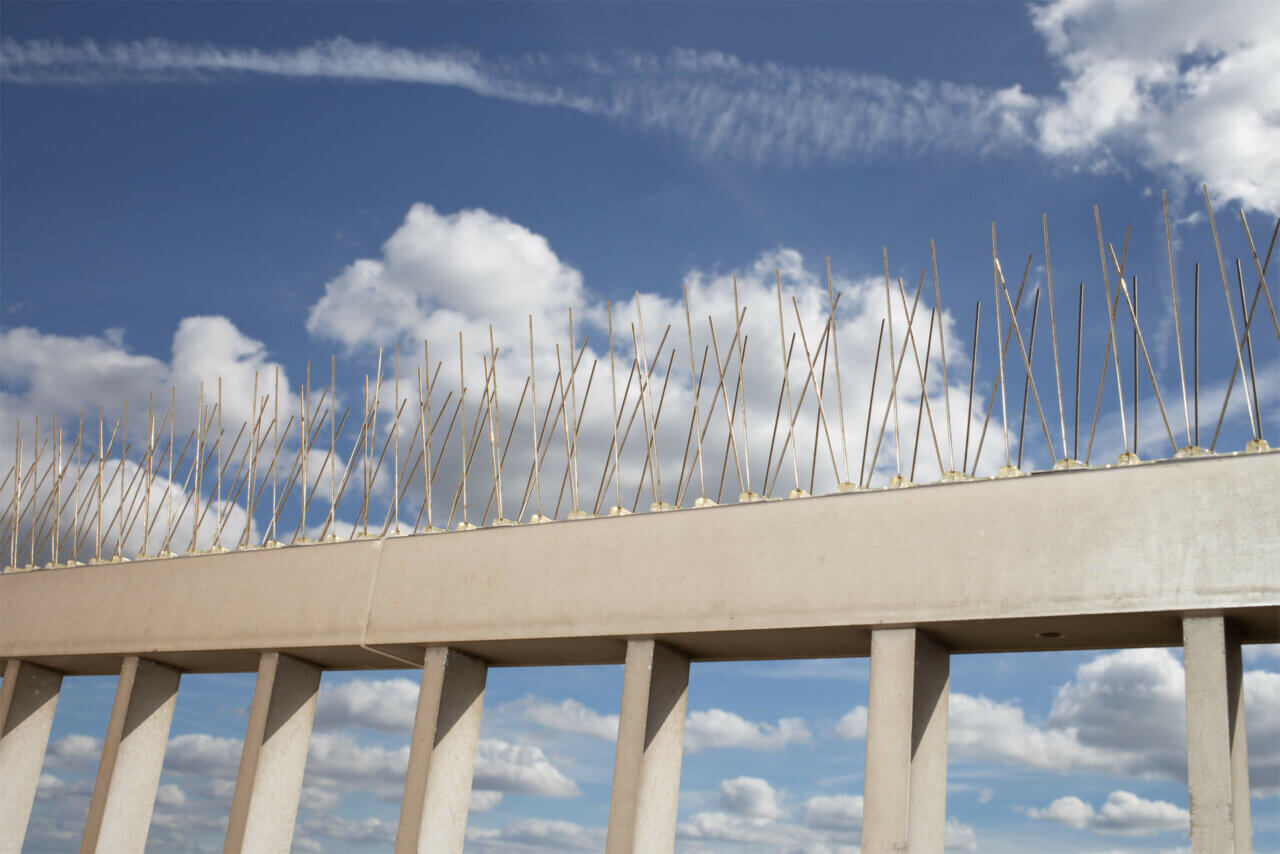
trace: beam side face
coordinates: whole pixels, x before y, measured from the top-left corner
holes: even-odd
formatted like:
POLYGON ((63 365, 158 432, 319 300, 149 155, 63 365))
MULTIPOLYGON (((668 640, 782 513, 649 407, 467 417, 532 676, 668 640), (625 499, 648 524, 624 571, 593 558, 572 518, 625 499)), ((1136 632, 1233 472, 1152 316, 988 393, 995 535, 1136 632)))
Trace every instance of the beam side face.
POLYGON ((42 648, 58 654, 98 653, 112 647, 118 655, 190 650, 257 650, 330 645, 358 645, 367 619, 367 605, 382 545, 375 540, 131 562, 93 567, 76 567, 0 575, 0 657, 18 657, 16 649, 42 648), (9 583, 21 575, 26 583, 9 583))
POLYGON ((442 537, 434 559, 413 539, 388 540, 380 569, 367 636, 370 643, 433 642, 531 637, 626 636, 801 627, 855 626, 1147 611, 1177 611, 1280 603, 1280 583, 1273 569, 1280 550, 1280 489, 1280 454, 1211 461, 1215 465, 1153 465, 1137 471, 1102 470, 723 507, 474 532, 475 541, 442 537), (1115 506, 1133 508, 1123 527, 1116 527, 1115 506), (927 536, 920 535, 921 519, 932 523, 927 536))
POLYGON ((481 644, 554 638, 564 648, 555 663, 572 663, 574 640, 689 634, 919 624, 1280 607, 1280 586, 1273 568, 1280 549, 1279 453, 1037 475, 1014 480, 986 481, 551 524, 301 547, 0 576, 0 657, 49 657, 249 650, 481 644), (101 615, 126 594, 139 620, 114 622, 101 615), (1114 506, 1132 509, 1117 527, 1114 506))
POLYGON ((10 659, 4 669, 4 681, 0 688, 0 854, 18 854, 23 844, 49 738, 62 680, 62 674, 30 663, 10 659))

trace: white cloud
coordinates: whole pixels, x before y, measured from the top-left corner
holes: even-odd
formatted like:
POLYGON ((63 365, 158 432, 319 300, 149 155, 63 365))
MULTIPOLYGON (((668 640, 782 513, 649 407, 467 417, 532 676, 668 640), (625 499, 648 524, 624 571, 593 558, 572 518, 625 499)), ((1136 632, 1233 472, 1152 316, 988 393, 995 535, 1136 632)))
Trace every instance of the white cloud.
POLYGON ((453 341, 460 327, 471 336, 473 345, 487 343, 485 323, 493 322, 499 329, 513 334, 520 331, 530 312, 540 324, 563 323, 568 308, 582 304, 582 273, 560 261, 545 238, 510 220, 476 208, 442 216, 428 204, 418 203, 411 208, 402 224, 383 245, 381 259, 359 259, 326 285, 324 295, 310 310, 306 326, 312 334, 334 339, 350 347, 380 343, 399 338, 453 341))
POLYGON ((835 730, 840 737, 850 740, 856 740, 865 738, 867 729, 867 706, 858 706, 842 716, 836 725, 835 730))
MULTIPOLYGON (((276 369, 280 371, 282 422, 299 408, 286 371, 269 358, 264 344, 244 335, 224 316, 184 318, 175 332, 169 362, 131 352, 120 329, 79 337, 48 334, 26 327, 0 332, 0 408, 13 417, 0 422, 0 466, 12 464, 15 420, 21 422, 25 448, 34 448, 34 419, 40 417, 42 437, 52 440, 51 412, 58 414, 64 466, 61 559, 71 554, 70 534, 76 514, 73 495, 80 495, 85 507, 95 483, 98 446, 97 403, 103 405, 103 446, 112 445, 103 470, 103 557, 112 556, 120 533, 119 453, 125 439, 111 439, 128 400, 128 457, 121 470, 127 490, 124 500, 134 522, 127 528, 121 550, 127 558, 143 550, 159 551, 167 528, 173 532, 169 548, 181 553, 189 542, 193 518, 198 509, 203 513, 197 537, 201 548, 210 546, 221 521, 223 544, 235 544, 245 527, 244 493, 233 503, 229 475, 222 505, 210 501, 213 484, 204 482, 201 493, 207 513, 184 493, 198 445, 186 439, 195 426, 200 386, 204 382, 206 417, 213 415, 221 376, 228 473, 236 471, 231 455, 242 456, 250 442, 235 443, 236 429, 251 413, 255 372, 260 396, 273 392, 276 369), (148 395, 154 397, 157 467, 150 490, 153 526, 149 542, 142 516, 144 478, 137 478, 147 441, 148 395), (174 425, 173 482, 168 481, 168 427, 161 419, 170 406, 172 389, 176 389, 177 410, 174 425), (85 419, 78 470, 73 452, 83 406, 85 419)), ((81 515, 80 561, 92 558, 94 541, 81 515)), ((37 495, 26 497, 43 503, 52 499, 54 478, 46 477, 37 495)), ((210 437, 204 472, 214 472, 216 458, 210 437)), ((54 459, 50 443, 42 459, 43 469, 54 459)), ((20 541, 28 539, 30 513, 20 532, 20 541)), ((267 505, 259 505, 259 519, 269 511, 267 505)), ((24 462, 29 466, 33 452, 27 450, 24 462)), ((261 534, 255 524, 251 539, 261 534)))
POLYGON ((520 818, 509 822, 501 828, 468 827, 466 836, 467 850, 504 852, 513 850, 557 852, 567 850, 601 850, 604 843, 604 832, 602 828, 586 827, 569 821, 532 818, 520 818))
MULTIPOLYGON (((1177 658, 1166 649, 1133 649, 1098 656, 1080 665, 1073 680, 1060 688, 1045 722, 1030 721, 1019 706, 956 692, 950 696, 949 748, 954 759, 1009 762, 1059 772, 1090 770, 1141 779, 1186 780, 1184 670, 1177 658)), ((1244 675, 1252 792, 1260 798, 1280 793, 1280 673, 1252 670, 1244 675)))
POLYGON ((215 777, 232 780, 237 776, 243 743, 241 739, 215 736, 201 733, 188 733, 171 738, 165 754, 165 770, 170 773, 187 774, 198 777, 215 777))
POLYGON ((752 163, 772 162, 805 163, 909 150, 918 153, 942 150, 981 152, 1025 142, 1036 103, 1016 85, 998 89, 922 80, 903 82, 885 76, 838 69, 748 62, 726 53, 676 50, 663 54, 632 52, 565 57, 530 56, 493 60, 463 51, 418 51, 338 38, 298 48, 262 50, 190 45, 159 39, 112 43, 4 40, 0 45, 0 67, 7 82, 33 84, 98 84, 116 82, 208 81, 250 75, 371 82, 383 81, 463 88, 479 95, 532 104, 564 107, 677 138, 705 156, 726 156, 752 163))
POLYGON ((478 789, 552 797, 576 797, 580 795, 577 784, 553 765, 539 747, 513 744, 499 739, 482 739, 479 744, 473 786, 478 789))
POLYGON ((736 778, 722 780, 719 789, 719 796, 721 807, 732 814, 755 818, 775 819, 783 817, 786 813, 781 804, 781 795, 765 779, 741 776, 736 778))
POLYGON ((791 744, 811 742, 811 734, 802 718, 780 718, 776 724, 749 721, 734 713, 719 709, 703 710, 688 713, 685 730, 685 749, 692 753, 715 748, 732 748, 771 752, 780 750, 791 744))
POLYGON ((317 702, 315 724, 317 730, 333 730, 349 727, 356 727, 382 731, 395 735, 411 733, 416 713, 419 685, 410 679, 398 677, 378 680, 358 679, 335 685, 322 685, 317 702))
POLYGON ((961 822, 953 817, 947 817, 944 834, 944 847, 947 852, 973 852, 978 850, 978 837, 975 829, 971 826, 961 822))
POLYGON ((75 768, 93 767, 101 759, 102 740, 85 734, 69 734, 51 742, 47 750, 46 762, 50 768, 57 769, 70 767, 75 768))
POLYGON ((162 806, 181 806, 187 802, 186 794, 182 788, 175 784, 163 784, 158 787, 156 795, 156 804, 162 806))
POLYGON ((1121 153, 1130 148, 1152 169, 1207 183, 1213 190, 1255 208, 1280 211, 1280 8, 1276 4, 1234 0, 1206 4, 1195 0, 1137 0, 1054 0, 1032 8, 1032 19, 1052 55, 1066 71, 1061 100, 1048 102, 1039 119, 1040 141, 1046 152, 1119 162, 1121 153))
POLYGON ((1169 832, 1187 832, 1191 820, 1188 810, 1168 802, 1148 800, 1126 791, 1115 791, 1110 794, 1101 809, 1096 811, 1093 806, 1075 796, 1058 798, 1045 808, 1029 808, 1026 813, 1032 818, 1057 822, 1078 829, 1087 829, 1102 833, 1137 836, 1169 832))
MULTIPOLYGON (((906 81, 847 69, 753 62, 719 51, 621 52, 593 55, 490 58, 459 50, 419 51, 339 38, 300 47, 265 50, 185 44, 160 39, 111 43, 3 40, 0 44, 0 70, 10 83, 39 84, 243 80, 246 75, 370 82, 381 81, 462 88, 481 96, 571 109, 679 140, 701 156, 758 164, 801 164, 952 151, 973 154, 1034 149, 1096 168, 1124 167, 1129 153, 1154 170, 1200 183, 1255 208, 1280 210, 1280 65, 1280 14, 1270 5, 1240 0, 1205 5, 1196 0, 1120 2, 1113 0, 1054 0, 1030 7, 1032 23, 1064 75, 1057 96, 1029 96, 1015 78, 1003 87, 982 87, 935 80, 906 81)), ((348 271, 351 289, 396 305, 396 294, 369 286, 381 271, 354 267, 348 271)))
POLYGON ((484 812, 492 810, 500 803, 503 798, 503 793, 498 791, 472 789, 469 801, 469 809, 474 812, 484 812))
POLYGON ((828 796, 815 796, 808 799, 805 804, 805 823, 814 828, 820 829, 849 831, 860 830, 863 816, 863 797, 859 795, 832 795, 828 796))
POLYGON ((570 698, 565 699, 559 703, 554 703, 529 695, 502 705, 496 711, 497 715, 508 714, 550 729, 576 734, 586 735, 610 741, 617 739, 618 715, 603 715, 570 698))

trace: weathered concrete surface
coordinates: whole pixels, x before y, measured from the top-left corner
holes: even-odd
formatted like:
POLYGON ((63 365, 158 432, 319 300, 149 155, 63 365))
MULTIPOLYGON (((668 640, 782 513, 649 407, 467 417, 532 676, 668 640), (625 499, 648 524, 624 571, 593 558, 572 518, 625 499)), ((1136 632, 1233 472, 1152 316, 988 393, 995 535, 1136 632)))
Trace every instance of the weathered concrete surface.
POLYGON ((286 854, 290 851, 321 675, 320 669, 312 664, 274 652, 262 653, 229 819, 224 854, 286 854))
POLYGON ((144 852, 178 691, 180 672, 168 666, 130 656, 123 661, 80 849, 82 853, 122 854, 144 852))
POLYGON ((4 670, 4 680, 0 688, 0 854, 18 854, 22 848, 43 762, 62 681, 62 674, 33 664, 10 660, 4 670))
POLYGON ((395 848, 396 854, 462 854, 478 741, 487 667, 483 662, 449 648, 437 647, 426 651, 395 848))
POLYGON ((1188 761, 1192 854, 1253 854, 1243 693, 1241 651, 1229 625, 1219 616, 1201 616, 1184 619, 1188 761))
POLYGON ((674 847, 690 660, 679 651, 651 640, 635 640, 628 642, 606 843, 606 854, 644 854, 671 851, 674 847))
POLYGON ((945 823, 949 663, 949 652, 921 632, 910 627, 874 630, 872 638, 864 786, 864 812, 861 845, 865 854, 941 854, 945 844, 945 823))
POLYGON ((955 653, 1181 644, 1181 618, 1188 613, 1221 613, 1234 619, 1245 642, 1280 641, 1280 525, 1280 452, 1165 462, 1135 467, 1039 474, 1029 477, 581 521, 0 575, 0 657, 31 660, 72 673, 114 672, 122 654, 144 655, 190 671, 253 670, 262 649, 278 649, 327 667, 402 667, 419 662, 423 645, 449 645, 496 665, 622 662, 628 637, 665 639, 695 660, 867 655, 871 629, 895 624, 921 627, 955 653), (111 604, 127 601, 135 619, 119 620, 111 604))

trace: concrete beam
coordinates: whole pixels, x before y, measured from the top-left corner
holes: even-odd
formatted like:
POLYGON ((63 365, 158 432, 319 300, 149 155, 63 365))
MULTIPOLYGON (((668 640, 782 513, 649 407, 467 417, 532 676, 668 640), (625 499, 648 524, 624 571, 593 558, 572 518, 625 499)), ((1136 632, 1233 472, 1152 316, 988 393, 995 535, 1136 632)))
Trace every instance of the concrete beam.
POLYGON ((863 854, 941 854, 944 848, 945 825, 949 660, 949 652, 919 630, 909 628, 880 629, 872 632, 862 839, 863 854))
POLYGON ((98 853, 144 852, 180 681, 180 672, 167 666, 130 655, 123 660, 80 848, 81 854, 98 853))
POLYGON ((486 663, 448 648, 438 647, 426 651, 395 849, 398 854, 462 854, 479 734, 487 667, 486 663))
POLYGON ((1192 854, 1252 854, 1252 840, 1241 651, 1230 625, 1222 616, 1190 616, 1183 620, 1186 685, 1188 760, 1192 854))
POLYGON ((1182 614, 1227 612, 1244 629, 1246 642, 1280 642, 1280 525, 1280 452, 1037 474, 1023 478, 945 484, 565 522, 113 564, 111 573, 65 568, 0 575, 0 658, 20 658, 71 673, 116 671, 120 655, 139 654, 191 671, 241 671, 256 667, 258 651, 277 650, 332 668, 399 667, 401 659, 426 646, 450 646, 497 666, 622 662, 627 638, 654 638, 683 650, 694 660, 866 655, 870 630, 886 626, 919 626, 957 653, 1180 645, 1182 614), (124 607, 148 614, 147 620, 117 620, 124 607), (1126 525, 1117 527, 1110 508, 1127 507, 1126 525), (990 520, 1017 517, 1017 533, 990 520), (920 536, 920 519, 930 519, 929 536, 920 536))
POLYGON ((314 665, 276 652, 262 653, 229 819, 224 853, 285 854, 290 851, 322 670, 314 665))
POLYGON ((606 845, 606 854, 646 854, 672 850, 674 846, 690 660, 681 652, 652 640, 628 641, 606 845))
POLYGON ((62 680, 62 673, 11 658, 6 663, 3 683, 0 687, 0 854, 19 854, 23 844, 48 742, 62 680))

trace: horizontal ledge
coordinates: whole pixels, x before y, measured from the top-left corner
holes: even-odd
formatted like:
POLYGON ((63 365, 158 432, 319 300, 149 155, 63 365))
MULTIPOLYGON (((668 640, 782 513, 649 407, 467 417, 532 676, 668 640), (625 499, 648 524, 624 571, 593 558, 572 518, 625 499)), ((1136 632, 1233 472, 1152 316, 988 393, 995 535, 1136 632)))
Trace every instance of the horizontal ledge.
POLYGON ((114 672, 122 655, 144 655, 192 672, 253 671, 260 650, 281 650, 335 669, 406 667, 429 645, 454 645, 500 666, 619 663, 627 637, 658 637, 685 649, 697 660, 831 657, 865 654, 869 631, 877 626, 914 625, 927 628, 961 653, 1177 644, 1181 615, 1198 612, 1229 613, 1247 627, 1246 641, 1280 642, 1280 453, 1207 458, 964 483, 601 519, 6 574, 0 577, 0 657, 36 661, 72 673, 114 672))
MULTIPOLYGON (((935 637, 954 654, 1073 651, 1126 648, 1179 646, 1182 642, 1181 619, 1191 614, 1161 612, 965 622, 912 624, 935 637)), ((712 662, 860 658, 869 656, 871 631, 896 625, 879 625, 650 635, 683 651, 695 662, 712 662)), ((383 670, 410 669, 421 664, 425 645, 406 644, 387 648, 353 646, 293 647, 270 650, 222 649, 175 652, 133 650, 126 652, 160 662, 188 673, 232 673, 257 671, 259 655, 265 651, 278 651, 331 670, 383 670)), ((625 659, 626 637, 592 637, 462 642, 452 646, 487 662, 492 667, 620 665, 625 659)), ((1242 643, 1280 643, 1280 606, 1213 610, 1233 621, 1242 643)), ((119 673, 123 654, 96 654, 21 656, 25 660, 71 675, 114 675, 119 673)))

